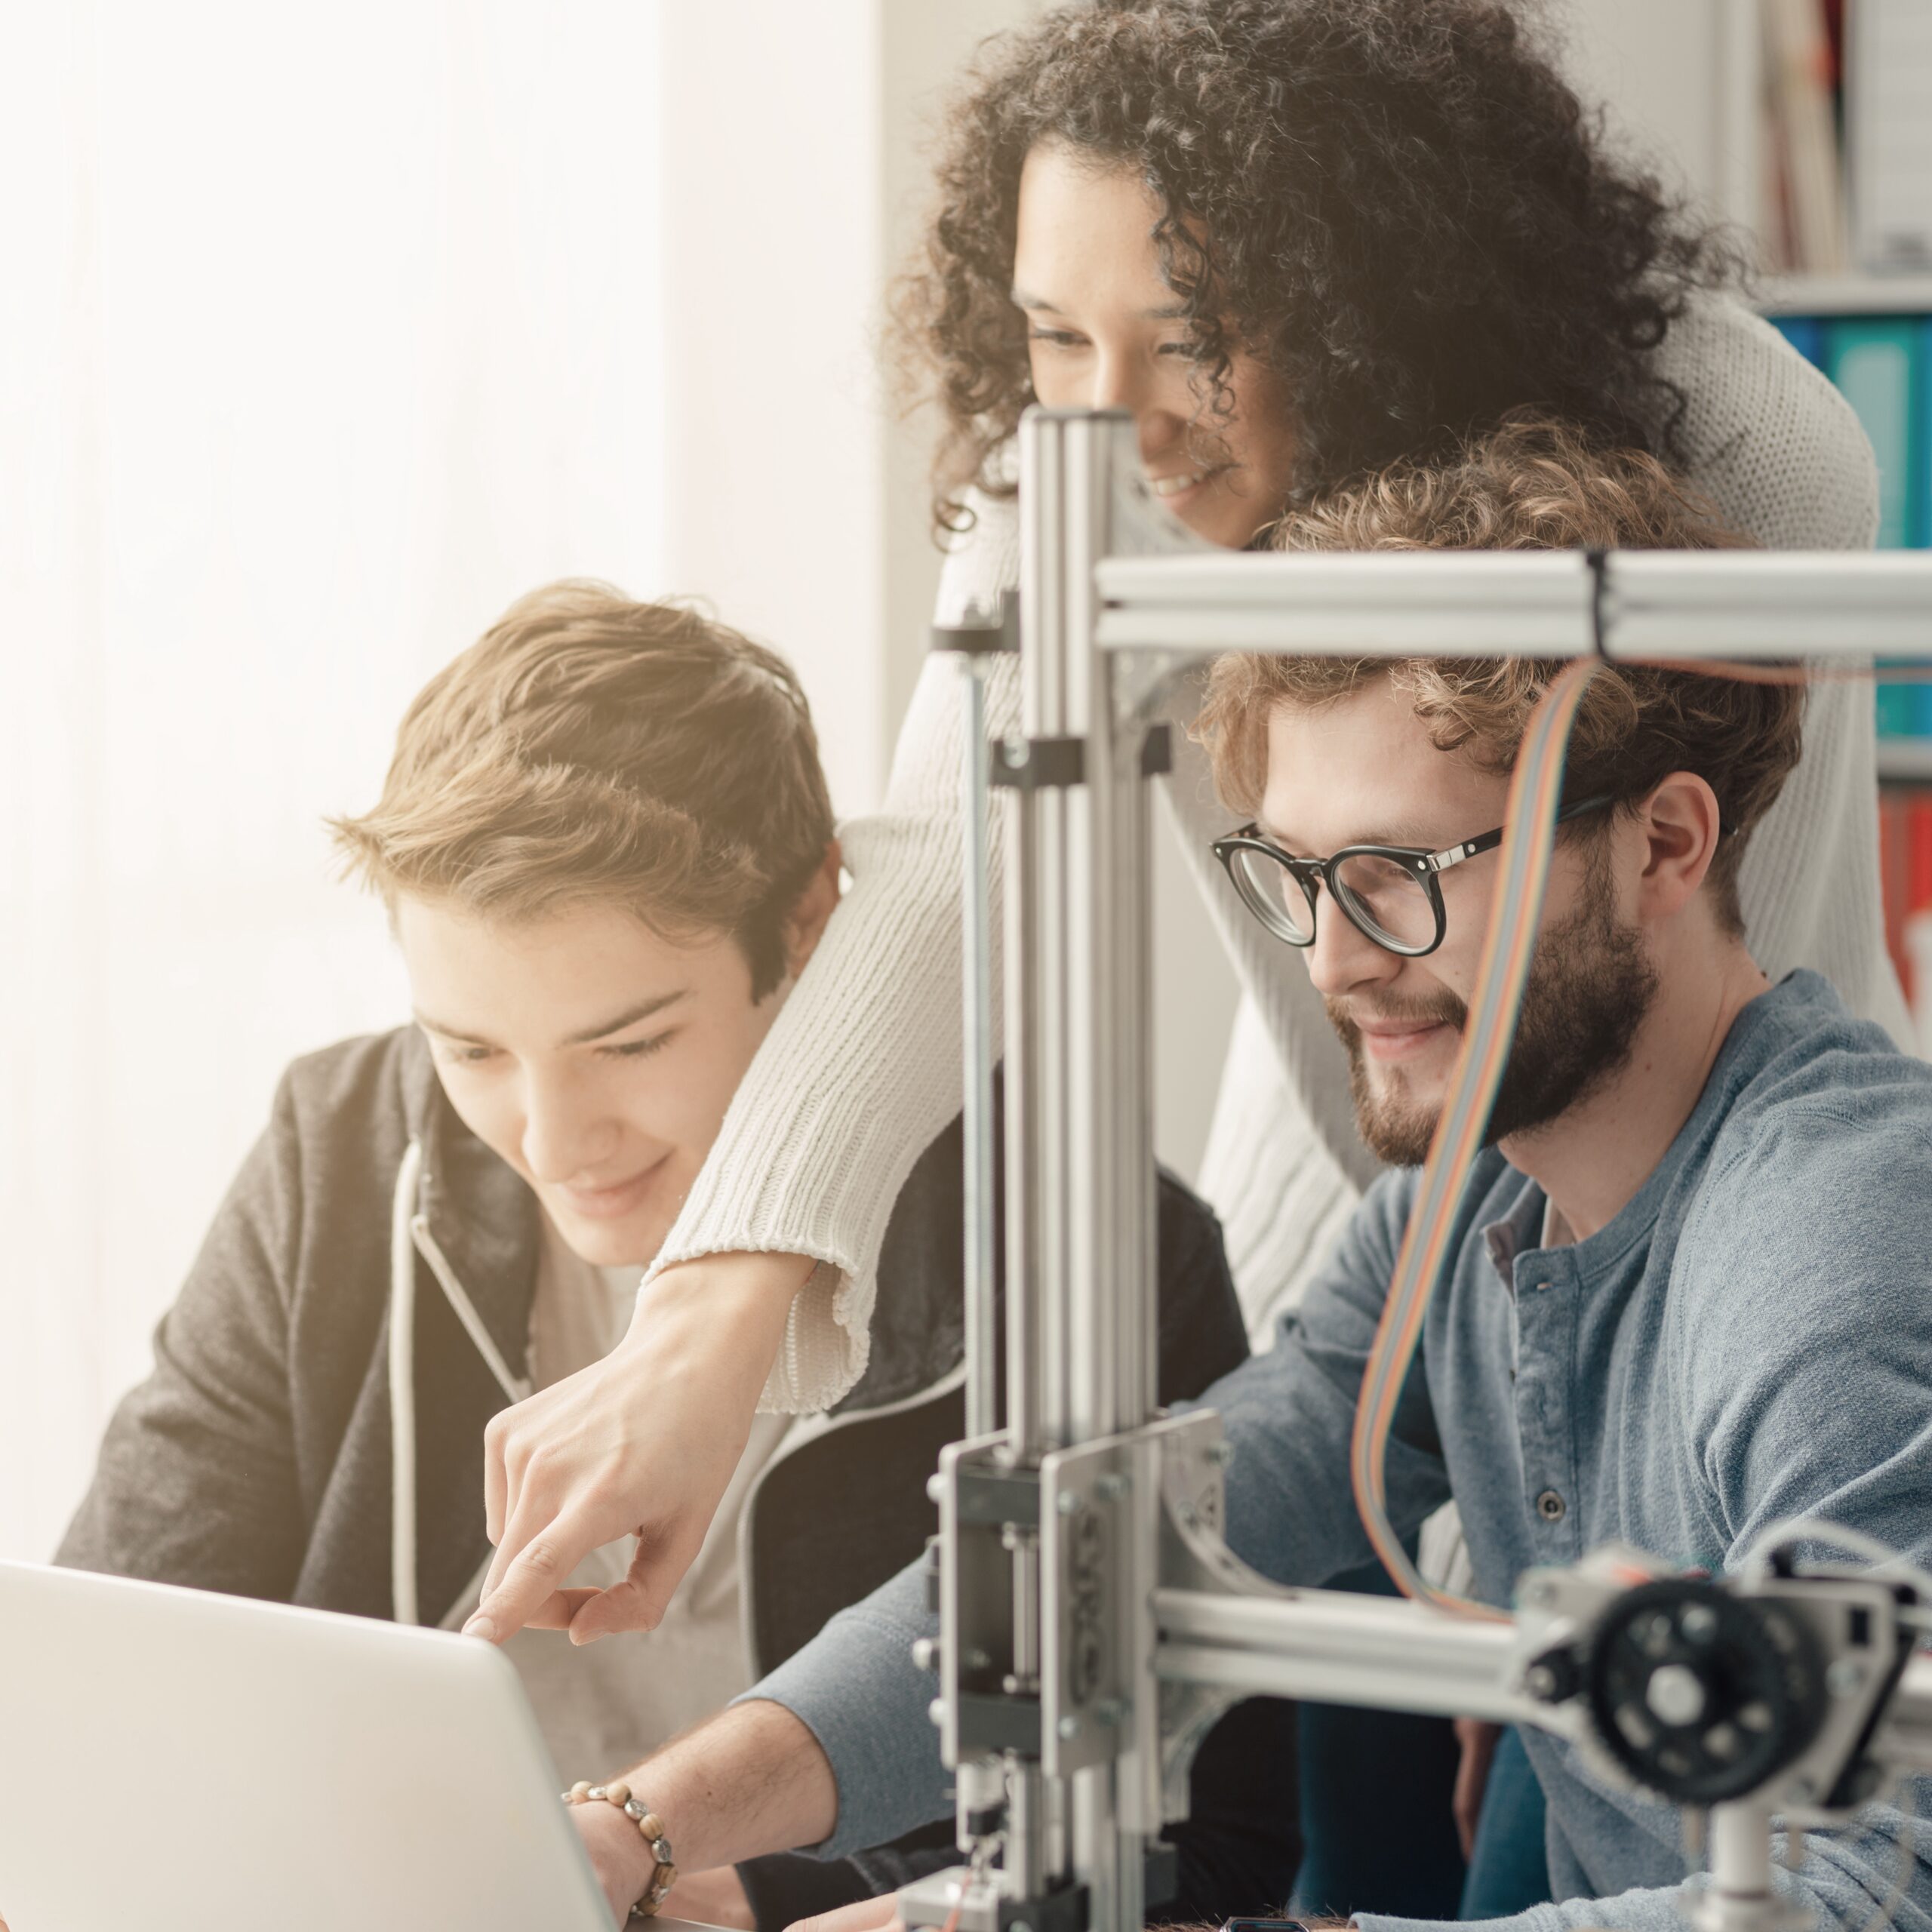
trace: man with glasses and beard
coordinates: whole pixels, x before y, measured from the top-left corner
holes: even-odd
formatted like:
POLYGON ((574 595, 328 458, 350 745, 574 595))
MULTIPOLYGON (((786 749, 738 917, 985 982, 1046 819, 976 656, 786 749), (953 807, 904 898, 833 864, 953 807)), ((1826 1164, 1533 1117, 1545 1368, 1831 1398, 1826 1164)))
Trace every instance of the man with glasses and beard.
MULTIPOLYGON (((1743 944, 1737 883, 1752 832, 1799 755, 1804 695, 1789 687, 1612 666, 1588 688, 1571 740, 1564 809, 1519 1033, 1387 1449, 1387 1507, 1404 1536, 1452 1497, 1460 1505, 1478 1598, 1506 1606, 1521 1573, 1620 1538, 1676 1564, 1727 1571, 1769 1524, 1800 1515, 1826 1517, 1925 1560, 1931 1487, 1932 1073, 1804 971, 1771 984, 1743 944)), ((1371 1555, 1349 1482, 1349 1444, 1361 1376, 1477 981, 1510 774, 1531 713, 1560 666, 1537 661, 1226 660, 1214 667, 1200 725, 1224 800, 1248 823, 1218 848, 1245 911, 1300 952, 1352 1056, 1361 1131, 1395 1169, 1371 1188, 1278 1343, 1210 1389, 1235 1452, 1226 1491, 1229 1544, 1281 1583, 1317 1586, 1371 1555)), ((911 1571, 875 1592, 724 1714, 627 1774, 692 1869, 791 1845, 835 1857, 947 1812, 947 1784, 909 1647, 931 1629, 922 1579, 911 1571)), ((1648 456, 1595 449, 1561 426, 1517 419, 1435 464, 1407 463, 1290 515, 1275 537, 1289 549, 1735 546, 1731 537, 1648 456)), ((1547 1816, 1548 1902, 1498 1922, 1529 1932, 1593 1925, 1675 1932, 1685 1868, 1677 1813, 1597 1780, 1567 1743, 1540 1733, 1528 1742, 1547 1816)), ((1835 1923, 1857 1923, 1894 1886, 1903 1815, 1878 1806, 1790 1877, 1803 1906, 1835 1923)), ((641 1870, 635 1833, 609 1805, 574 1811, 616 1903, 641 1870)), ((1901 1918, 1932 1908, 1932 1872, 1915 1866, 1901 1918)))

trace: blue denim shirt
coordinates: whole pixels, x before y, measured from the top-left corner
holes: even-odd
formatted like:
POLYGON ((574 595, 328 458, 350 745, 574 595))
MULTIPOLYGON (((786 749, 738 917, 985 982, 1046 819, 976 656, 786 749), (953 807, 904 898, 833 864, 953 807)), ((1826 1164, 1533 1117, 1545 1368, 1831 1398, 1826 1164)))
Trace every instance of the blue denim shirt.
MULTIPOLYGON (((1460 1210, 1454 1270, 1433 1302, 1386 1460, 1390 1515, 1406 1531, 1453 1495, 1460 1506, 1480 1596, 1507 1605, 1521 1571, 1621 1538, 1672 1562, 1724 1570, 1767 1523, 1804 1512, 1849 1524, 1926 1560, 1932 1540, 1932 1068, 1899 1054, 1878 1027, 1852 1019, 1825 980, 1798 972, 1749 1005, 1735 1023, 1692 1115, 1637 1195, 1604 1229, 1571 1247, 1541 1247, 1546 1197, 1492 1149, 1479 1159, 1460 1210)), ((1235 1453, 1228 1482, 1228 1541, 1256 1569, 1284 1583, 1315 1584, 1370 1557, 1348 1484, 1348 1446, 1360 1377, 1416 1186, 1412 1170, 1374 1185, 1275 1349, 1225 1377, 1202 1400, 1221 1411, 1235 1453)), ((924 1711, 931 1680, 911 1669, 906 1646, 928 1626, 919 1586, 902 1577, 854 1608, 752 1694, 786 1703, 820 1737, 840 1777, 841 1817, 831 1853, 884 1839, 943 1810, 946 1783, 924 1711)), ((1677 1812, 1598 1780, 1567 1744, 1535 1732, 1527 1740, 1546 1798, 1550 1872, 1559 1901, 1503 1923, 1531 1932, 1595 1925, 1663 1930, 1678 1924, 1685 1866, 1677 1812)), ((1856 1831, 1817 1841, 1793 1883, 1825 1916, 1859 1927, 1897 1876, 1900 1814, 1875 1807, 1856 1831)), ((1932 1826, 1897 1922, 1909 1932, 1932 1932, 1932 1826)), ((1378 1932, 1404 1922, 1363 1917, 1378 1932)))

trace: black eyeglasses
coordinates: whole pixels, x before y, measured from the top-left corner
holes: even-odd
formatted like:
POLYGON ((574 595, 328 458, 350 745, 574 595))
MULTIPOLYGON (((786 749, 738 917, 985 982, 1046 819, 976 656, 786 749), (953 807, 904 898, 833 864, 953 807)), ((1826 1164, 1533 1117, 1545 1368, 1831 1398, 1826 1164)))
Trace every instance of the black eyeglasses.
MULTIPOLYGON (((1252 823, 1211 846, 1244 902, 1269 931, 1291 945, 1306 948, 1315 939, 1316 883, 1324 883, 1340 909, 1355 926, 1377 945, 1403 957, 1423 957, 1438 948, 1445 936, 1446 915, 1438 876, 1449 868, 1498 848, 1504 835, 1501 827, 1440 851, 1373 844, 1349 846, 1326 858, 1296 859, 1264 838, 1252 823)), ((1559 824, 1613 803, 1607 795, 1565 805, 1556 816, 1559 824)))

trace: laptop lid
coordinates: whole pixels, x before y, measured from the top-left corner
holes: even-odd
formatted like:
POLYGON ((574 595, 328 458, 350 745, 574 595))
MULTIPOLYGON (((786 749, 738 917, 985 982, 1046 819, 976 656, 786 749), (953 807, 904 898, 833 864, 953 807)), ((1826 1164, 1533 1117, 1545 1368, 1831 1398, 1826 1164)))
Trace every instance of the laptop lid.
POLYGON ((514 1667, 494 1647, 441 1632, 116 1578, 0 1562, 0 1917, 16 1932, 610 1932, 611 1918, 558 1793, 561 1787, 514 1667))

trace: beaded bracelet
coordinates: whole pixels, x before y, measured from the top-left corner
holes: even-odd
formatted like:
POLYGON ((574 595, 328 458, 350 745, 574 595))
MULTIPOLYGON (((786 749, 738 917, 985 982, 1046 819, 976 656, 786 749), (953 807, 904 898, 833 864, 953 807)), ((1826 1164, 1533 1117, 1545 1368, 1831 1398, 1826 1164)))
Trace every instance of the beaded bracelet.
POLYGON ((620 1782, 597 1786, 582 1780, 560 1795, 567 1806, 601 1801, 612 1804, 636 1825, 656 1861, 652 1878, 643 1895, 632 1903, 629 1916, 638 1919, 654 1917, 669 1895, 678 1875, 672 1853, 661 1820, 630 1793, 628 1786, 620 1782))

